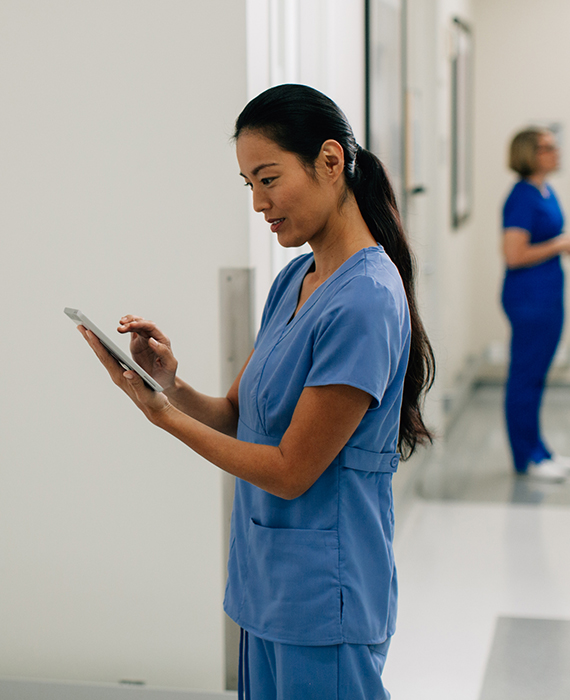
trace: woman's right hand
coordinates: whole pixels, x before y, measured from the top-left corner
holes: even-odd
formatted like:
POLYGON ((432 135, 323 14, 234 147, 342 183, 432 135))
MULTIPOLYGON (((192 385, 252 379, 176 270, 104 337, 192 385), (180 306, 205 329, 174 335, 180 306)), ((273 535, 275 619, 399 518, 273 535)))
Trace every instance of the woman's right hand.
POLYGON ((174 387, 178 363, 172 352, 170 340, 159 330, 154 322, 146 320, 140 316, 126 315, 120 319, 118 329, 120 333, 131 333, 130 350, 133 359, 166 390, 174 387))

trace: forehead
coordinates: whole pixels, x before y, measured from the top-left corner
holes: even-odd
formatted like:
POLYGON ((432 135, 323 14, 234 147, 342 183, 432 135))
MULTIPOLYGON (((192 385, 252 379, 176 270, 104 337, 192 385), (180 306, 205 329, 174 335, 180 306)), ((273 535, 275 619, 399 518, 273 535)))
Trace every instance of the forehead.
POLYGON ((279 145, 269 138, 259 132, 251 131, 246 131, 239 135, 236 144, 236 152, 241 174, 249 177, 256 174, 260 166, 277 165, 288 165, 298 161, 295 155, 282 149, 279 145))
POLYGON ((539 144, 546 143, 551 143, 555 142, 555 138, 553 133, 548 131, 540 133, 538 139, 539 144))

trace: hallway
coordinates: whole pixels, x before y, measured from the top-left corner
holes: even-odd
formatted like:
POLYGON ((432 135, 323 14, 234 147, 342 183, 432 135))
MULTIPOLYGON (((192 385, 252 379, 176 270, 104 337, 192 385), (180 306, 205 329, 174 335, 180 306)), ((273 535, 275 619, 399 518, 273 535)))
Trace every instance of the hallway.
MULTIPOLYGON (((395 635, 385 673, 386 684, 395 700, 566 700, 570 695, 570 565, 568 539, 570 528, 570 484, 543 484, 512 476, 501 411, 502 387, 484 386, 478 388, 442 446, 438 446, 421 473, 414 501, 397 534, 396 549, 401 594, 398 631, 395 635)), ((543 414, 546 435, 552 447, 561 454, 570 454, 568 419, 570 412, 570 389, 554 386, 547 391, 543 414)))

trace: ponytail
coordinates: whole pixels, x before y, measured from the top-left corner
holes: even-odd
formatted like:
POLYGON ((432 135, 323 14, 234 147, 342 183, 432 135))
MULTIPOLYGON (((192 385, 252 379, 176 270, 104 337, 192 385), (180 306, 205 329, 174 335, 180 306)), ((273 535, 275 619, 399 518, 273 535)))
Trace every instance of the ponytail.
POLYGON ((432 436, 421 415, 422 399, 433 383, 435 371, 434 355, 417 310, 414 285, 415 272, 413 258, 401 222, 393 190, 382 164, 374 154, 358 146, 348 120, 335 103, 323 94, 307 86, 288 84, 268 89, 248 103, 236 121, 234 139, 244 130, 258 130, 285 150, 298 156, 305 165, 313 168, 323 143, 328 139, 336 140, 343 147, 345 158, 345 176, 347 187, 353 192, 365 222, 377 242, 381 244, 399 271, 407 298, 410 313, 411 331, 410 355, 403 390, 398 447, 404 459, 410 457, 417 445, 432 442, 432 436))
POLYGON ((400 423, 399 448, 405 460, 414 452, 417 443, 424 444, 434 439, 424 422, 421 413, 422 398, 432 386, 435 375, 435 360, 433 352, 418 312, 415 291, 415 264, 400 218, 393 189, 381 161, 371 152, 357 146, 355 162, 352 167, 345 168, 347 183, 353 192, 364 220, 375 239, 384 249, 396 266, 402 280, 409 307, 411 330, 410 354, 404 384, 400 423))

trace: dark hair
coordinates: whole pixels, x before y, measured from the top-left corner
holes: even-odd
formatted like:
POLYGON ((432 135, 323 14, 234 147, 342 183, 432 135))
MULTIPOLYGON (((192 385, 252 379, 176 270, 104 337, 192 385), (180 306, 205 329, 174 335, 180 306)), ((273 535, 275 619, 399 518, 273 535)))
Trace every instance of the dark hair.
POLYGON ((335 139, 344 149, 345 164, 344 173, 347 186, 353 193, 365 222, 377 242, 381 244, 399 271, 407 297, 411 323, 411 342, 409 362, 404 382, 398 446, 404 458, 410 457, 417 445, 432 441, 432 434, 424 423, 421 413, 422 399, 433 383, 435 368, 434 355, 418 313, 414 287, 414 262, 402 225, 392 187, 382 164, 374 154, 358 146, 351 127, 342 111, 335 103, 319 91, 304 85, 286 84, 268 89, 248 103, 236 121, 234 139, 238 138, 242 131, 259 131, 283 149, 296 155, 305 166, 313 168, 325 140, 335 139))

